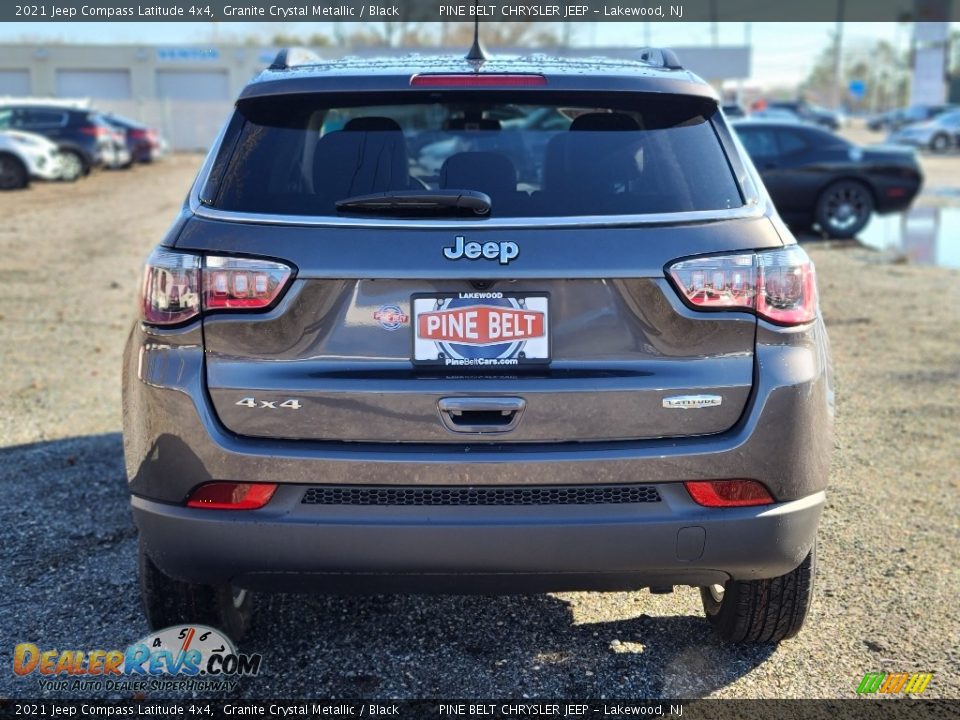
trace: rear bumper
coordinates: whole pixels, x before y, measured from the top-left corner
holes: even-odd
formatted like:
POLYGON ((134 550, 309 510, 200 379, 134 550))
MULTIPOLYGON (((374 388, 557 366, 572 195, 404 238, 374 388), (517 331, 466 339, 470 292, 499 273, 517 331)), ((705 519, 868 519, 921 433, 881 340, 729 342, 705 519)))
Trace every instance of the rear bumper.
POLYGON ((649 586, 709 584, 782 575, 797 567, 812 547, 824 500, 822 491, 796 501, 763 507, 710 509, 695 505, 681 484, 658 485, 662 502, 620 505, 427 507, 302 505, 303 486, 283 486, 264 510, 248 511, 200 510, 133 498, 134 516, 149 555, 162 570, 173 577, 204 583, 230 583, 251 589, 332 591, 531 592, 574 590, 625 590, 649 586))

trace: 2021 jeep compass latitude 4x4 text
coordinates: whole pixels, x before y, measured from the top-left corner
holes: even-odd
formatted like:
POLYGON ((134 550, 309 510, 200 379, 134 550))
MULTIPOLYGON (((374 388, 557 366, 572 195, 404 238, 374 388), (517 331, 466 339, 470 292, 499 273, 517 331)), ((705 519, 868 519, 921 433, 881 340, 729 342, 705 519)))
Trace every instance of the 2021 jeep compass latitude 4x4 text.
POLYGON ((819 312, 813 265, 777 217, 754 170, 723 119, 711 87, 680 67, 670 51, 649 51, 645 61, 411 58, 323 63, 286 52, 244 90, 170 231, 147 261, 140 318, 129 335, 124 366, 124 440, 133 510, 140 535, 141 588, 152 626, 204 621, 239 637, 250 620, 254 594, 260 590, 491 592, 700 588, 707 617, 724 639, 775 642, 797 633, 808 611, 814 574, 816 530, 823 505, 831 445, 832 403, 828 342, 819 312))

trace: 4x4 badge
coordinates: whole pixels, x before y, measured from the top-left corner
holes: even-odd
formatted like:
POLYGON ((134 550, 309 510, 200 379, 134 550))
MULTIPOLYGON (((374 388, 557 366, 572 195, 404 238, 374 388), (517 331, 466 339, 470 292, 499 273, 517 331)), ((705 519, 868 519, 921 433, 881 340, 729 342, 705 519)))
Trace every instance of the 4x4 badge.
POLYGON ((471 261, 482 257, 486 259, 499 259, 499 263, 505 265, 519 256, 519 246, 513 241, 499 242, 488 241, 484 243, 474 242, 465 242, 464 236, 456 236, 454 246, 443 248, 443 256, 450 260, 456 260, 465 257, 471 261))

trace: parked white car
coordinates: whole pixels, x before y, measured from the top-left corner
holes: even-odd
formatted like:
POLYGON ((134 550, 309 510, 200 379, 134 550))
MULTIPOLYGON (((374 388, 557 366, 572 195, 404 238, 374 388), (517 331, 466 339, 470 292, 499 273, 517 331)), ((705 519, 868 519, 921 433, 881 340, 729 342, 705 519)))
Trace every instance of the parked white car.
POLYGON ((10 130, 0 132, 0 190, 15 189, 27 186, 31 179, 55 180, 76 178, 63 178, 60 155, 56 144, 41 135, 19 131, 10 130))

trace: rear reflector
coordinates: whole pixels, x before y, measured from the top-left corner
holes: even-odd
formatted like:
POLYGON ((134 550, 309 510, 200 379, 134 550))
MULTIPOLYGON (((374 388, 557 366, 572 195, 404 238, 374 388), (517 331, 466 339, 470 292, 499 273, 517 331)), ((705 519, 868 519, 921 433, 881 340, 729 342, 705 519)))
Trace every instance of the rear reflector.
POLYGON ((237 510, 248 510, 261 508, 267 504, 276 490, 276 484, 256 483, 213 482, 202 485, 194 490, 187 502, 187 507, 210 509, 237 510))
POLYGON ((683 483, 694 501, 700 505, 707 507, 735 507, 765 505, 774 503, 774 499, 769 492, 761 483, 751 480, 721 480, 717 481, 692 481, 683 483))
POLYGON ((543 75, 533 74, 521 74, 465 73, 463 74, 419 74, 412 77, 410 83, 414 87, 525 87, 544 86, 548 83, 543 75))

